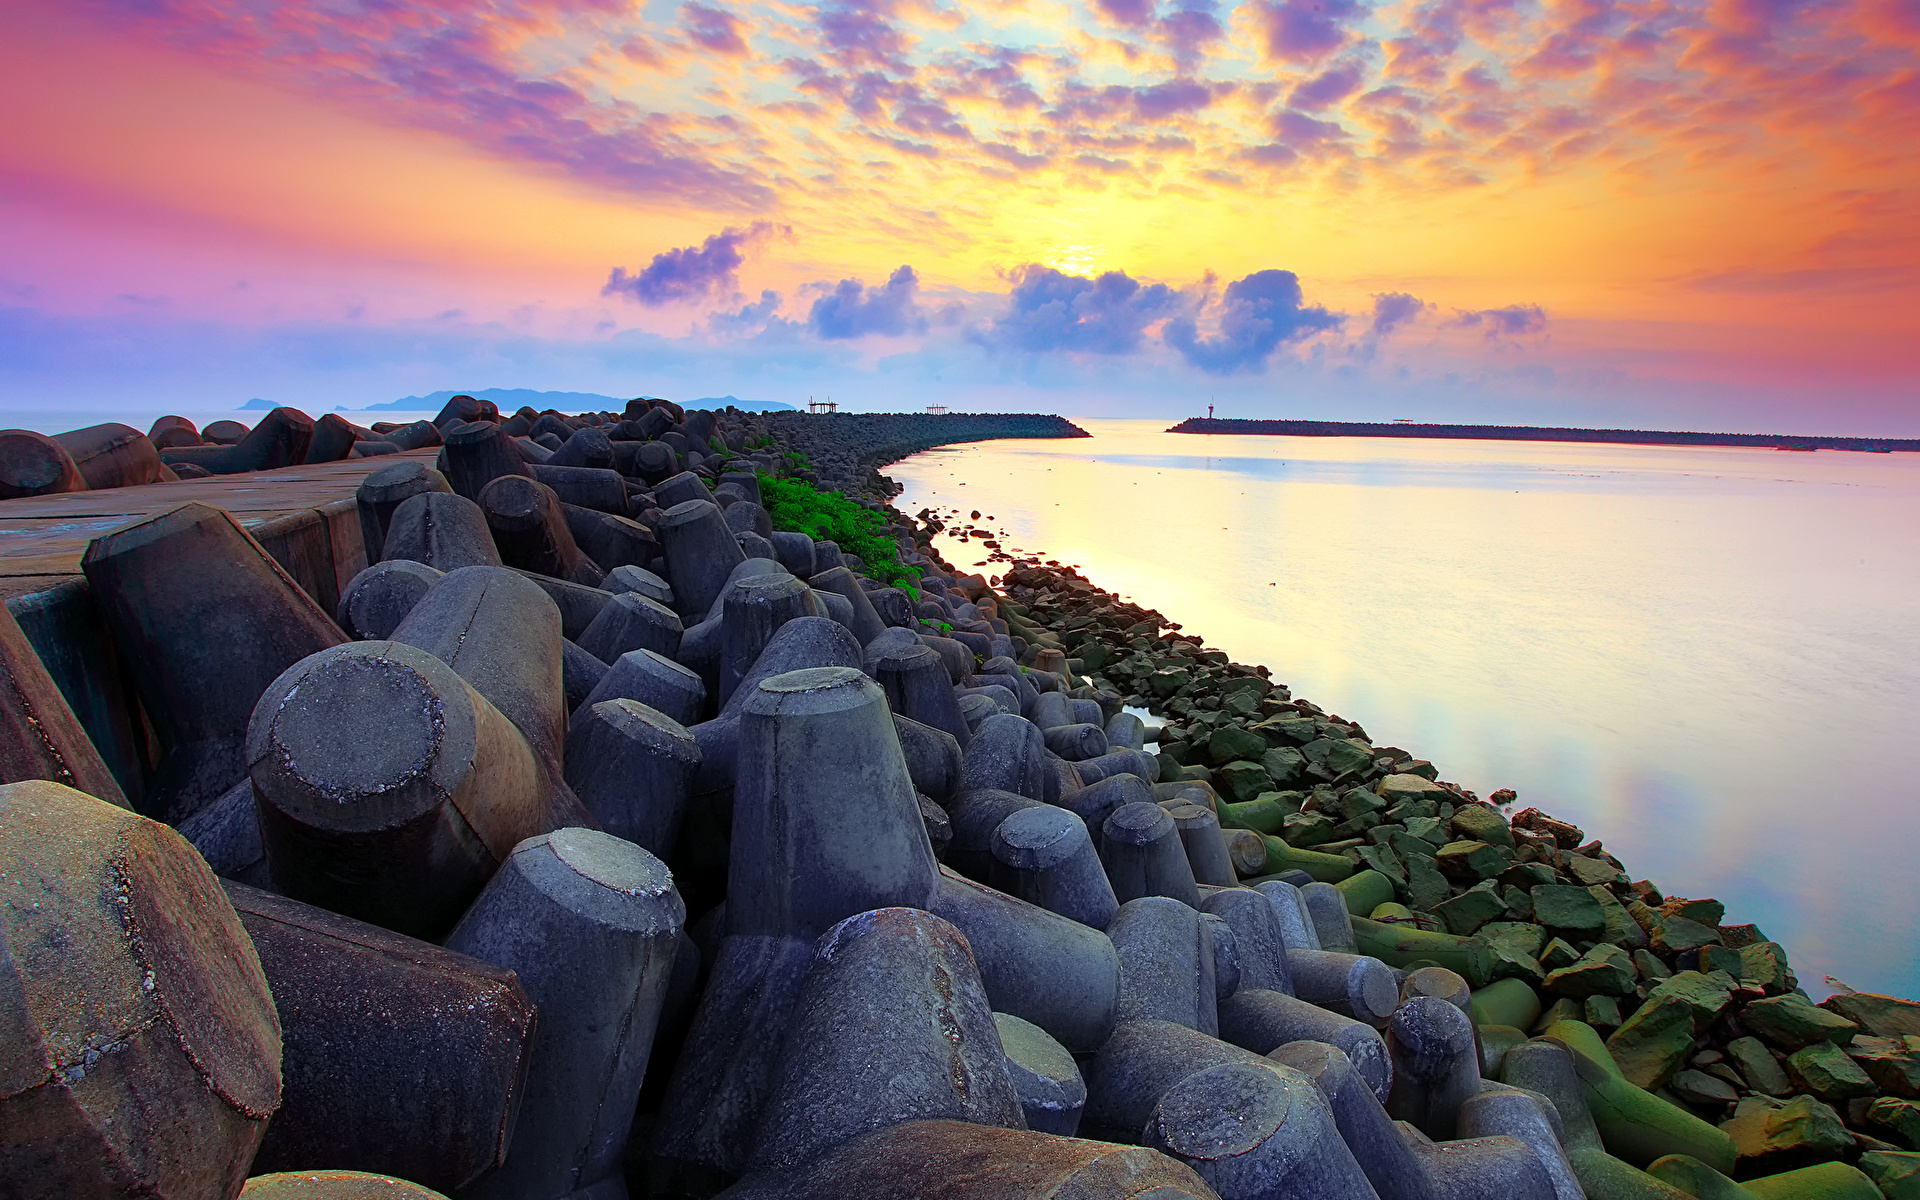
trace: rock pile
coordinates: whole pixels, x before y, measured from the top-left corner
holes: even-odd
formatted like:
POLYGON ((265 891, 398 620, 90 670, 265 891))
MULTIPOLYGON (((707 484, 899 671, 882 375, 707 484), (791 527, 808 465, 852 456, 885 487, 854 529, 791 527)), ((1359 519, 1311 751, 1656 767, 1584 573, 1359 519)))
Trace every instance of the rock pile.
POLYGON ((413 459, 368 476, 359 498, 371 565, 327 614, 224 512, 190 504, 100 538, 84 567, 165 753, 135 815, 105 786, 106 771, 31 654, 9 654, 0 738, 0 1187, 5 1196, 580 1198, 1078 1197, 1567 1200, 1590 1197, 1911 1195, 1917 1005, 1852 994, 1815 1007, 1797 993, 1782 950, 1704 901, 1667 900, 1571 827, 1531 810, 1512 820, 1395 750, 1070 573, 1021 565, 997 590, 940 562, 928 527, 885 509, 870 466, 933 440, 1059 428, 1041 419, 753 417, 638 403, 622 415, 499 421, 478 408, 443 413, 439 467, 413 459), (809 473, 880 510, 917 588, 882 587, 834 544, 770 525, 761 477, 809 473), (1169 717, 1151 729, 1129 700, 1169 717))

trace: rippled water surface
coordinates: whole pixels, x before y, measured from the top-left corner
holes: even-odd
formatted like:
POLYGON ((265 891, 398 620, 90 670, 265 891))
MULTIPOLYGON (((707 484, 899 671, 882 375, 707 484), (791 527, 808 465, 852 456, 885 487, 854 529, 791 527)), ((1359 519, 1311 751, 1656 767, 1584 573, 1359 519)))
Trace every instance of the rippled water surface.
MULTIPOLYGON (((1818 997, 1829 974, 1860 990, 1920 992, 1920 455, 1390 439, 1174 436, 1152 421, 1081 421, 1093 439, 995 442, 930 451, 887 469, 907 488, 898 505, 981 509, 1009 545, 1082 567, 1094 582, 1154 608, 1246 663, 1265 664, 1298 695, 1362 723, 1377 743, 1402 746, 1484 796, 1500 786, 1602 838, 1635 878, 1650 878, 1670 894, 1720 897, 1733 921, 1753 921, 1787 947, 1804 986, 1818 997)), ((985 549, 947 539, 941 549, 955 564, 981 564, 985 549)))

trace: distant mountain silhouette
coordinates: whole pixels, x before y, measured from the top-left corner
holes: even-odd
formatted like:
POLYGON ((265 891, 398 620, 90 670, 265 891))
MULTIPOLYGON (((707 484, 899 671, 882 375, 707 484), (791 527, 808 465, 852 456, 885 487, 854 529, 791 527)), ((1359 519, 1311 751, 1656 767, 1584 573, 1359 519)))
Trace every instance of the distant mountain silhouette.
POLYGON ((280 406, 263 398, 253 398, 239 406, 239 410, 260 411, 269 411, 280 406))
MULTIPOLYGON (((454 395, 469 395, 479 399, 492 401, 502 412, 512 412, 524 405, 536 409, 554 408, 564 412, 587 410, 622 411, 628 399, 592 393, 492 388, 438 391, 422 396, 410 396, 390 402, 370 405, 360 411, 438 412, 454 395)), ((747 411, 792 410, 793 405, 772 401, 742 401, 732 396, 704 398, 686 403, 683 407, 691 409, 724 407, 729 404, 747 411)), ((253 401, 243 407, 275 407, 264 401, 253 401)))
POLYGON ((789 411, 796 410, 796 406, 784 402, 768 401, 741 400, 731 395, 716 397, 706 397, 686 402, 683 407, 690 409, 720 409, 730 405, 744 411, 789 411))

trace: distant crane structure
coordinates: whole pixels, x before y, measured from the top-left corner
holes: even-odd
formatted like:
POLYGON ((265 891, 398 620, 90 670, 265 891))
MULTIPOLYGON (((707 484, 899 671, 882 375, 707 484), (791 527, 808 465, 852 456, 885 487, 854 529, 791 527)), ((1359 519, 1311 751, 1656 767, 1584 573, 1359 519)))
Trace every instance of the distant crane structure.
POLYGON ((948 412, 948 408, 943 405, 928 405, 927 412, 931 415, 944 415, 948 412))
POLYGON ((808 405, 808 412, 817 414, 822 413, 837 413, 837 404, 829 399, 816 401, 810 395, 808 405))

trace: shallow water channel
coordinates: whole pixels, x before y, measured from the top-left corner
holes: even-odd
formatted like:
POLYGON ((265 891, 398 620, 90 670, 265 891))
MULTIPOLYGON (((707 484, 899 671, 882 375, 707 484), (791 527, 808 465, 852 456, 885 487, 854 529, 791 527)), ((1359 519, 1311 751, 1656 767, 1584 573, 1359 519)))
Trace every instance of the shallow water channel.
MULTIPOLYGON (((1400 745, 1483 796, 1502 787, 1601 838, 1635 878, 1650 878, 1669 894, 1722 898, 1730 922, 1753 921, 1787 948, 1804 987, 1818 998, 1829 974, 1860 990, 1920 993, 1920 455, 1429 440, 1172 435, 1160 422, 1080 420, 1093 439, 991 442, 929 451, 886 469, 907 488, 897 506, 977 509, 1005 546, 1080 567, 1096 583, 1156 609, 1241 662, 1267 665, 1295 694, 1362 723, 1378 744, 1400 745)), ((942 539, 949 561, 998 573, 981 543, 942 539)))

